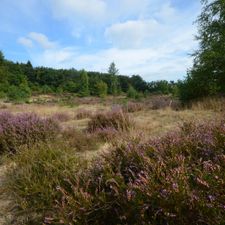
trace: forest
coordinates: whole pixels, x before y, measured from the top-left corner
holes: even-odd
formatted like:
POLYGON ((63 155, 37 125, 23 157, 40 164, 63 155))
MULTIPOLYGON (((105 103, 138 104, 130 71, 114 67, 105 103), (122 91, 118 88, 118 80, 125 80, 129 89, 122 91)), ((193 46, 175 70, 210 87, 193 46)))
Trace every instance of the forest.
POLYGON ((28 98, 33 94, 56 94, 69 93, 78 95, 79 97, 94 96, 104 97, 108 95, 112 95, 117 96, 123 93, 126 94, 132 98, 137 98, 145 96, 151 93, 160 94, 170 94, 177 95, 177 85, 174 81, 169 82, 164 80, 161 81, 149 82, 144 81, 141 76, 137 75, 130 76, 119 75, 119 71, 116 67, 115 63, 111 63, 108 70, 108 73, 90 72, 83 70, 79 71, 73 68, 68 70, 64 69, 58 69, 39 67, 33 67, 30 61, 25 64, 12 62, 5 59, 2 51, 0 54, 0 87, 1 92, 0 95, 2 98, 6 97, 11 100, 24 100, 28 98))

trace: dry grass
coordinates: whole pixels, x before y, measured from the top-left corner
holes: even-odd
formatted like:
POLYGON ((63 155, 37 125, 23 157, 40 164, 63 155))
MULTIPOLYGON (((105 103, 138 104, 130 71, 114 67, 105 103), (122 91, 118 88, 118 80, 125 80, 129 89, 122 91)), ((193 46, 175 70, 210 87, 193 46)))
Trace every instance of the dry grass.
POLYGON ((136 123, 136 131, 140 131, 149 137, 150 136, 157 136, 162 135, 168 132, 168 131, 176 129, 178 126, 184 122, 195 121, 205 121, 222 117, 221 113, 217 112, 214 112, 210 110, 209 111, 195 110, 191 110, 175 111, 168 108, 167 109, 161 110, 151 110, 138 112, 133 114, 134 119, 136 123))
POLYGON ((192 109, 195 110, 212 110, 218 112, 224 112, 225 110, 225 98, 223 97, 219 98, 207 98, 197 102, 193 102, 191 106, 192 109))
MULTIPOLYGON (((225 107, 225 99, 208 99, 201 102, 193 103, 191 109, 175 111, 170 108, 162 109, 155 110, 147 109, 141 111, 130 113, 131 117, 133 118, 136 123, 136 128, 134 132, 140 133, 141 132, 148 136, 157 136, 166 133, 170 130, 174 130, 177 126, 185 121, 199 120, 203 121, 217 118, 221 117, 224 111, 225 107)), ((88 123, 90 120, 89 118, 85 118, 77 120, 76 116, 79 112, 83 111, 87 111, 91 113, 95 114, 99 112, 105 112, 110 110, 111 106, 107 105, 107 106, 103 103, 98 103, 93 105, 87 104, 83 104, 76 106, 71 107, 57 104, 21 104, 17 105, 9 103, 1 103, 1 111, 9 111, 13 113, 35 112, 37 114, 42 117, 49 117, 53 116, 57 114, 63 114, 68 115, 69 119, 66 121, 60 121, 64 128, 70 127, 74 127, 80 130, 86 129, 88 123)))

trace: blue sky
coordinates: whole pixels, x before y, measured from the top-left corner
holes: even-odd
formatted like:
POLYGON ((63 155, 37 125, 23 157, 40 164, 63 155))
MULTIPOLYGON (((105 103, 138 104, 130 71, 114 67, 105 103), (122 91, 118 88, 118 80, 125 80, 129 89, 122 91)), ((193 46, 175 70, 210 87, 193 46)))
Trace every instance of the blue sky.
POLYGON ((185 75, 187 69, 192 65, 192 58, 188 55, 197 48, 197 42, 193 40, 196 33, 196 26, 193 22, 199 14, 201 9, 199 0, 81 0, 0 0, 0 48, 3 52, 6 58, 15 61, 24 62, 30 60, 34 66, 44 66, 58 68, 70 68, 83 69, 94 71, 106 72, 110 63, 114 61, 119 69, 120 74, 127 75, 139 74, 147 81, 157 80, 161 79, 172 80, 182 79, 185 75))

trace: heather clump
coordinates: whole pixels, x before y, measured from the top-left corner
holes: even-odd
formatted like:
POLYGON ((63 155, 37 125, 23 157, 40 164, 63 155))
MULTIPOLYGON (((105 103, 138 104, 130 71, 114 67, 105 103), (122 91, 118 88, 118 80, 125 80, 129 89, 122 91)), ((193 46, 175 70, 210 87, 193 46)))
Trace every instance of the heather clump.
POLYGON ((112 224, 192 224, 223 224, 225 221, 224 217, 225 187, 225 157, 224 153, 225 147, 225 122, 220 123, 200 124, 186 124, 181 128, 181 132, 170 134, 161 139, 152 140, 144 144, 135 141, 118 147, 95 162, 90 169, 84 171, 75 183, 69 181, 68 185, 59 187, 59 191, 61 198, 57 205, 59 210, 51 214, 55 221, 63 221, 66 225, 73 221, 77 224, 93 224, 97 225, 112 224))
POLYGON ((85 109, 81 109, 76 112, 75 119, 79 119, 78 120, 89 118, 92 117, 93 113, 92 111, 85 109))
POLYGON ((131 126, 132 126, 132 122, 128 114, 127 114, 123 112, 119 109, 120 110, 113 110, 109 112, 105 113, 99 113, 93 116, 89 122, 87 128, 88 132, 96 132, 96 131, 110 129, 110 128, 117 131, 128 131, 131 126))
POLYGON ((58 124, 55 120, 51 119, 43 119, 32 113, 31 114, 27 113, 14 115, 8 112, 0 113, 0 153, 7 152, 16 152, 20 146, 25 145, 29 146, 35 143, 48 140, 54 138, 57 134, 59 130, 58 124))
MULTIPOLYGON (((61 144, 36 146, 20 152, 14 158, 15 166, 10 172, 10 182, 7 187, 13 194, 17 200, 20 215, 25 218, 29 217, 30 223, 39 224, 47 224, 110 225, 127 224, 131 225, 166 224, 179 224, 183 225, 190 224, 224 224, 225 181, 225 121, 198 124, 192 123, 185 123, 178 131, 170 133, 164 137, 143 142, 140 138, 129 139, 91 161, 85 162, 81 157, 78 162, 76 151, 69 144, 66 146, 61 144)), ((71 131, 62 135, 67 141, 75 135, 71 131)))
POLYGON ((67 113, 61 112, 60 112, 53 114, 52 117, 53 120, 57 120, 59 122, 66 122, 70 120, 71 118, 71 116, 67 113))
POLYGON ((138 103, 128 102, 127 104, 123 106, 123 111, 129 113, 131 113, 141 111, 144 109, 144 104, 142 103, 138 103))
POLYGON ((61 132, 61 139, 65 142, 67 146, 77 151, 77 152, 94 151, 98 149, 101 143, 101 141, 98 137, 98 136, 72 128, 67 128, 61 132))

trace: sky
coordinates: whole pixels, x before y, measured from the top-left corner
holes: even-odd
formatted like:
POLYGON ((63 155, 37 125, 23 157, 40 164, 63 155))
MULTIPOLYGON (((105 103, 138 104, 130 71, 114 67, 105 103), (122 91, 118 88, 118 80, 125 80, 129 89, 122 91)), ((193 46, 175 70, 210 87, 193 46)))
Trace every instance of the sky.
POLYGON ((160 79, 171 80, 184 79, 187 69, 191 67, 193 60, 190 55, 197 48, 198 44, 194 39, 194 35, 197 34, 197 25, 193 23, 201 11, 200 1, 196 0, 75 0, 0 0, 0 50, 4 52, 5 58, 13 61, 24 62, 31 61, 34 66, 43 66, 57 68, 67 68, 84 69, 88 71, 92 71, 107 72, 110 63, 114 61, 117 67, 122 75, 140 75, 147 81, 162 80, 160 79))

